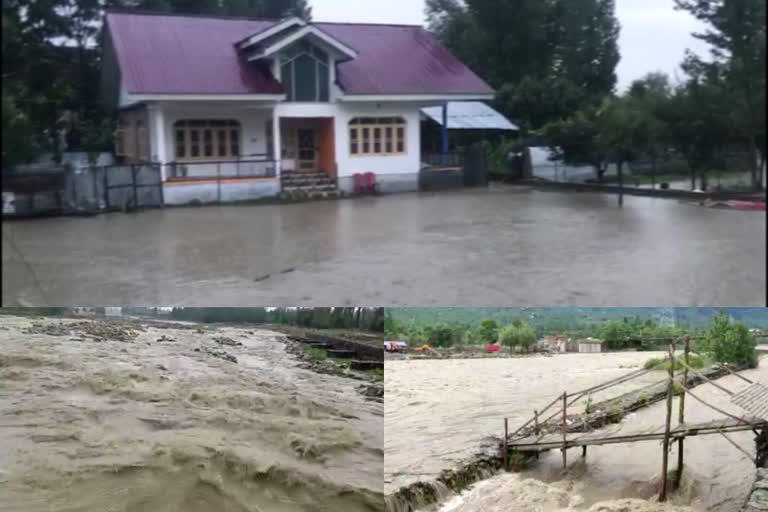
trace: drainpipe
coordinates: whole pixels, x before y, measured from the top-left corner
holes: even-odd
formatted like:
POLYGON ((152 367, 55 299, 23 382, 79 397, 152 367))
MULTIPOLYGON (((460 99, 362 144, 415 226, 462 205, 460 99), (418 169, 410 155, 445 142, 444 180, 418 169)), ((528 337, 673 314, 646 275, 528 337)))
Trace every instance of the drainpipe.
POLYGON ((281 151, 280 126, 280 118, 277 112, 277 105, 273 109, 272 127, 273 133, 273 157, 275 160, 274 164, 275 170, 275 176, 279 178, 281 173, 282 154, 281 151))
POLYGON ((441 139, 441 156, 442 154, 441 162, 444 166, 446 164, 448 149, 448 127, 447 129, 448 119, 447 115, 448 111, 448 103, 444 102, 442 106, 442 116, 441 139))

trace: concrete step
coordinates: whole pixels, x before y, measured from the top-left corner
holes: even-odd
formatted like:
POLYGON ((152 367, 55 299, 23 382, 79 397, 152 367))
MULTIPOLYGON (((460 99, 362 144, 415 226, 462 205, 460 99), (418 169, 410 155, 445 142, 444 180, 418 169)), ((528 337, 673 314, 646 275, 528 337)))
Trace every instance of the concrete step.
POLYGON ((308 179, 325 178, 329 178, 328 174, 319 170, 318 172, 282 172, 280 176, 283 179, 308 179))
POLYGON ((356 356, 355 352, 347 350, 341 350, 333 349, 327 351, 329 357, 344 358, 352 358, 356 356))
POLYGON ((287 180, 281 180, 283 187, 316 187, 320 186, 331 185, 336 186, 336 182, 333 180, 327 178, 323 179, 317 178, 319 179, 303 180, 297 180, 293 179, 287 180))
POLYGON ((350 368, 353 370, 361 370, 384 369, 384 362, 382 361, 356 360, 350 362, 350 368))
POLYGON ((326 184, 322 185, 302 186, 286 185, 282 187, 283 191, 289 192, 294 191, 305 191, 309 193, 320 191, 336 190, 336 184, 326 184))
POLYGON ((296 189, 298 190, 282 191, 279 198, 286 200, 294 200, 298 201, 300 200, 323 199, 332 199, 342 197, 344 194, 340 191, 336 189, 320 191, 317 190, 311 191, 304 189, 296 189))

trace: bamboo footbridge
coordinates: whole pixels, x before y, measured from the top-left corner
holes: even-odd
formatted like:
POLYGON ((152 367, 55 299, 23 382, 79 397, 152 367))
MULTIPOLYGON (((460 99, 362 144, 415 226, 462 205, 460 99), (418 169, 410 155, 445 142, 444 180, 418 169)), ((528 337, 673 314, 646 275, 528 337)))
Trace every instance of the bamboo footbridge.
POLYGON ((661 441, 663 446, 661 479, 659 501, 666 501, 669 452, 674 442, 678 442, 676 477, 674 481, 679 483, 683 469, 684 439, 689 436, 720 435, 759 467, 768 467, 768 388, 741 375, 724 365, 719 368, 751 385, 739 392, 734 392, 715 382, 703 372, 690 367, 690 337, 683 339, 684 356, 676 362, 683 368, 675 373, 675 341, 669 342, 667 359, 649 368, 641 369, 581 391, 573 393, 564 392, 541 410, 536 410, 530 419, 512 433, 508 433, 508 419, 504 418, 503 455, 505 468, 509 467, 509 455, 513 453, 538 456, 540 452, 558 449, 562 452, 563 468, 567 466, 567 448, 582 447, 582 457, 586 456, 588 446, 595 446, 646 441, 661 441), (658 426, 629 432, 618 423, 626 413, 656 400, 634 399, 619 411, 604 411, 590 412, 568 415, 568 407, 584 397, 591 401, 591 394, 634 379, 667 362, 669 366, 666 378, 636 391, 639 396, 656 396, 659 400, 666 399, 666 414, 664 423, 658 426), (703 400, 691 390, 693 379, 710 384, 729 395, 731 403, 748 413, 740 416, 729 413, 703 400), (686 395, 721 414, 722 418, 702 423, 685 423, 685 401, 686 395), (756 435, 756 454, 755 457, 726 434, 740 431, 753 431, 756 435), (672 426, 673 396, 679 396, 677 426, 672 426), (550 411, 558 404, 557 410, 550 411), (614 423, 607 427, 605 423, 614 423))

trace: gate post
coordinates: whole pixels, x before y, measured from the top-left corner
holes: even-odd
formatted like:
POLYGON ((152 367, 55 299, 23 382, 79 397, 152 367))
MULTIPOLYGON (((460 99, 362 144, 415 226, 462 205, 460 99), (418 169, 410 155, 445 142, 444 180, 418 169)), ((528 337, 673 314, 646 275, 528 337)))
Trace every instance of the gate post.
POLYGON ((137 181, 137 175, 136 166, 132 164, 131 168, 132 180, 133 190, 134 208, 138 208, 138 204, 137 181))

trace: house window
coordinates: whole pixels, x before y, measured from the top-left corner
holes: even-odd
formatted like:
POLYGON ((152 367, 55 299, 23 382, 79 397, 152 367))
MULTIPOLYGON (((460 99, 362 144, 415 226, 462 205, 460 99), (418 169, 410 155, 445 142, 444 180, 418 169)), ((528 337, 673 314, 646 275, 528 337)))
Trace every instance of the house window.
POLYGON ((174 152, 176 160, 215 160, 233 158, 239 158, 240 152, 241 126, 236 120, 183 120, 174 123, 174 152))
POLYGON ((350 136, 350 155, 396 155, 405 153, 405 131, 406 121, 401 117, 387 117, 377 118, 361 117, 352 119, 349 124, 350 136))
POLYGON ((288 101, 329 101, 329 81, 328 56, 321 50, 305 41, 301 41, 282 52, 280 58, 282 84, 285 90, 288 101))

